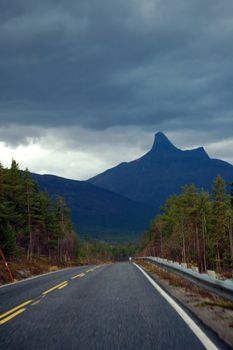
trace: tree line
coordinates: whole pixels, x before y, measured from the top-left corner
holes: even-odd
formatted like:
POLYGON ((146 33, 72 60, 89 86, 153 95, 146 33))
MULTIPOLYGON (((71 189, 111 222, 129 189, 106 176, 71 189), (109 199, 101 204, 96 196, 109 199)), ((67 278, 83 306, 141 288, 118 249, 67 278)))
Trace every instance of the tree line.
POLYGON ((91 258, 94 257, 94 259, 105 261, 128 261, 129 257, 135 255, 138 251, 138 245, 134 243, 119 243, 117 244, 91 239, 87 237, 80 242, 79 253, 80 259, 83 259, 88 262, 91 262, 91 258))
POLYGON ((183 262, 197 265, 200 272, 204 272, 208 269, 214 269, 219 272, 228 271, 233 270, 233 239, 232 235, 233 227, 233 196, 228 195, 226 189, 226 184, 222 178, 218 175, 213 184, 211 193, 199 189, 194 185, 187 186, 183 187, 180 195, 174 195, 169 198, 161 209, 161 213, 154 219, 149 229, 144 236, 141 247, 146 255, 151 255, 165 258, 180 262, 183 262))
POLYGON ((12 160, 10 169, 4 168, 0 163, 0 246, 5 255, 9 259, 15 258, 23 251, 30 262, 34 256, 38 257, 42 255, 56 259, 61 262, 65 262, 74 258, 78 247, 77 237, 72 226, 70 218, 70 212, 62 197, 56 198, 55 200, 50 197, 47 192, 40 191, 36 182, 32 180, 29 170, 21 171, 15 160, 12 160))

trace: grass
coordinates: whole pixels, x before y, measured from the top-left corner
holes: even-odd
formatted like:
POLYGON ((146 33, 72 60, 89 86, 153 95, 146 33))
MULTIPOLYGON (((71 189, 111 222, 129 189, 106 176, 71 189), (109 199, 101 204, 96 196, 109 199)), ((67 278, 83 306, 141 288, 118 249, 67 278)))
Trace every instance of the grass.
MULTIPOLYGON (((27 259, 25 253, 20 253, 20 255, 13 260, 7 262, 11 270, 14 280, 18 280, 32 276, 48 272, 56 271, 62 268, 76 266, 78 262, 72 261, 65 263, 58 263, 58 261, 44 256, 36 257, 30 262, 27 259)), ((11 282, 9 276, 7 272, 4 264, 2 260, 0 260, 0 284, 11 282)))
MULTIPOLYGON (((215 306, 220 307, 224 309, 227 309, 233 311, 233 304, 232 302, 221 299, 216 299, 213 301, 205 301, 199 304, 197 304, 194 306, 200 307, 211 306, 211 307, 215 306)), ((232 325, 233 327, 233 324, 232 325)))
MULTIPOLYGON (((11 270, 14 279, 19 280, 44 273, 56 271, 63 268, 94 264, 106 263, 110 261, 97 256, 84 257, 65 262, 59 262, 58 260, 50 258, 46 256, 34 256, 31 262, 28 261, 25 251, 21 250, 18 255, 18 256, 11 260, 8 260, 8 264, 11 270)), ((10 278, 7 272, 4 263, 0 258, 0 285, 11 282, 10 278)))
POLYGON ((155 265, 148 262, 146 262, 138 261, 137 263, 144 267, 146 269, 150 272, 155 273, 160 279, 168 281, 171 286, 178 287, 185 289, 185 291, 191 293, 192 296, 198 295, 204 298, 214 299, 214 296, 210 293, 204 289, 202 289, 198 287, 194 284, 187 280, 174 274, 175 273, 168 272, 155 265))
MULTIPOLYGON (((217 311, 224 317, 226 317, 226 328, 233 328, 233 324, 231 314, 233 310, 233 302, 228 301, 224 299, 218 297, 210 293, 204 289, 198 287, 194 284, 188 281, 183 278, 178 276, 173 273, 168 272, 153 264, 145 261, 138 260, 136 262, 148 271, 155 275, 156 278, 163 280, 168 282, 170 286, 177 288, 183 289, 187 297, 191 297, 190 302, 197 302, 197 304, 193 304, 191 305, 198 308, 203 307, 203 308, 207 307, 215 312, 217 311), (231 312, 225 313, 226 309, 231 312)), ((210 318, 212 314, 216 318, 216 313, 210 314, 210 318)), ((185 302, 190 303, 185 297, 185 302)))
POLYGON ((233 302, 225 300, 221 298, 213 296, 213 295, 204 289, 198 287, 194 284, 178 276, 173 273, 168 272, 155 265, 148 262, 146 262, 138 261, 137 263, 144 267, 146 269, 150 272, 154 273, 160 278, 169 282, 170 285, 176 287, 184 288, 186 292, 192 293, 188 295, 194 297, 198 295, 202 297, 203 298, 207 298, 210 300, 194 305, 200 307, 209 306, 213 307, 214 306, 220 307, 224 309, 233 310, 233 302))

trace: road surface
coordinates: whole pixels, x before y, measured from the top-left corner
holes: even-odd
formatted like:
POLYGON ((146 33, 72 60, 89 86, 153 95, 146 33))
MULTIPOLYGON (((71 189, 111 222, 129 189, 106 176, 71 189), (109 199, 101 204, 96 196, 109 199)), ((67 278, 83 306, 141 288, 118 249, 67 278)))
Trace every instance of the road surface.
MULTIPOLYGON (((116 263, 99 266, 88 266, 69 269, 41 276, 12 285, 5 286, 0 288, 0 349, 34 349, 63 349, 90 350, 94 349, 105 350, 117 349, 122 350, 153 349, 170 350, 200 350, 206 348, 204 344, 183 319, 172 306, 154 287, 141 271, 131 263, 116 263)), ((228 349, 212 333, 197 324, 197 334, 203 330, 210 341, 207 349, 228 349)))

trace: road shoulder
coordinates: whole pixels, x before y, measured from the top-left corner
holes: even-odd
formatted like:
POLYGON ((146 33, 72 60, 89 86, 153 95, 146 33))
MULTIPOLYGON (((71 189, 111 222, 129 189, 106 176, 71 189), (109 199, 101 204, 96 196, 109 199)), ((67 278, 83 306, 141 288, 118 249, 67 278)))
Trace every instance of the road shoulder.
POLYGON ((145 270, 154 281, 180 304, 208 328, 212 330, 220 339, 233 348, 233 303, 227 302, 195 286, 188 281, 173 274, 163 270, 152 264, 147 262, 137 261, 137 264, 145 270))

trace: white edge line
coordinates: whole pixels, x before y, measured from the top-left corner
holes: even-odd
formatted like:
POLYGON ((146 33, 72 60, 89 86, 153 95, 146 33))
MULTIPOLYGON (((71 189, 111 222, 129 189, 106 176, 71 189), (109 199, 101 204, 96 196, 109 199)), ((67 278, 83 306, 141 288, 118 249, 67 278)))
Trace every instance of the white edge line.
POLYGON ((206 335, 183 309, 165 292, 148 274, 139 266, 135 263, 133 264, 140 270, 153 286, 166 300, 175 310, 180 316, 183 320, 197 337, 207 350, 219 350, 216 346, 206 335))

